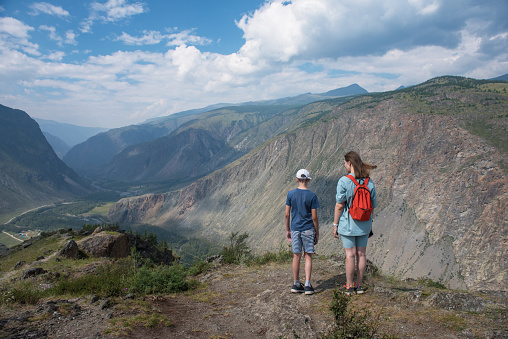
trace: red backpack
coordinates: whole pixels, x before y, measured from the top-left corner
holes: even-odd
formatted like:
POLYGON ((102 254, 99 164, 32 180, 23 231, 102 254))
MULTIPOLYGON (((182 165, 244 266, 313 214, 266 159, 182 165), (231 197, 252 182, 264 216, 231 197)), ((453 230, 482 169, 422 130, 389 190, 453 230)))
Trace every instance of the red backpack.
POLYGON ((350 214, 353 219, 361 221, 365 221, 370 220, 371 214, 373 209, 371 199, 371 195, 370 191, 367 186, 370 178, 366 178, 362 184, 360 185, 356 179, 351 175, 347 175, 348 178, 352 180, 355 184, 355 188, 351 204, 348 209, 350 214))

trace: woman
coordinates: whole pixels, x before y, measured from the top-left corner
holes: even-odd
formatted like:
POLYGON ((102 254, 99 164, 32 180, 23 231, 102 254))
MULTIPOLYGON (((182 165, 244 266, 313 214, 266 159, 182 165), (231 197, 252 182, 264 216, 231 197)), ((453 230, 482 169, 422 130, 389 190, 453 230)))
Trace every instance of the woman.
MULTIPOLYGON (((336 203, 334 216, 333 233, 335 238, 339 238, 339 233, 346 253, 346 284, 344 287, 344 293, 349 295, 355 292, 358 294, 363 294, 362 282, 366 266, 366 249, 369 235, 372 225, 372 214, 369 220, 365 221, 354 220, 348 213, 348 208, 351 204, 356 185, 350 178, 344 176, 339 179, 337 186, 336 203), (353 281, 355 270, 355 259, 357 260, 358 268, 356 286, 353 281)), ((360 157, 356 152, 350 151, 344 157, 344 165, 348 173, 352 175, 361 185, 366 178, 370 177, 370 169, 374 169, 378 166, 363 163, 360 157)), ((370 192, 372 207, 376 208, 376 193, 374 183, 369 179, 367 186, 370 192)))

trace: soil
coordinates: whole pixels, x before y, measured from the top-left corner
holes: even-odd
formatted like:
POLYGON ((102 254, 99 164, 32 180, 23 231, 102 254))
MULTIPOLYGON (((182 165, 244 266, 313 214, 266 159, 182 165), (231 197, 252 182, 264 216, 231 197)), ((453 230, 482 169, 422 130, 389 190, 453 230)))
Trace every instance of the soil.
MULTIPOLYGON (((92 295, 85 298, 46 300, 36 305, 18 305, 10 309, 3 309, 0 318, 0 337, 9 338, 229 338, 318 338, 333 326, 334 318, 329 309, 334 288, 345 284, 343 258, 316 258, 313 262, 313 284, 316 291, 314 295, 294 294, 290 292, 293 278, 290 263, 276 263, 251 267, 231 265, 217 265, 196 278, 203 284, 192 291, 178 294, 151 296, 129 296, 123 299, 95 300, 92 295)), ((508 338, 507 312, 508 296, 507 292, 496 292, 468 294, 422 286, 420 282, 396 282, 371 274, 366 282, 366 294, 352 296, 349 305, 358 311, 368 310, 372 321, 376 323, 378 337, 416 338, 508 338)))

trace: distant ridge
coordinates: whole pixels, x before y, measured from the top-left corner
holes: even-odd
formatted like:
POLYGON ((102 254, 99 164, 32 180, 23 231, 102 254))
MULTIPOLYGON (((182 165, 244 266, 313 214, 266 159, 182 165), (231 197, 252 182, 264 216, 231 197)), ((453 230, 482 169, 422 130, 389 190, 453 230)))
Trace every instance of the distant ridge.
POLYGON ((61 139, 63 141, 70 147, 72 147, 87 140, 89 138, 101 132, 107 131, 107 128, 95 127, 86 127, 70 124, 57 122, 57 121, 34 118, 34 119, 39 125, 42 131, 50 134, 61 139))
MULTIPOLYGON (((207 127, 199 125, 198 129, 212 129, 204 133, 186 134, 195 142, 214 142, 224 143, 223 138, 229 139, 241 132, 268 118, 273 114, 278 114, 314 102, 369 93, 357 84, 348 86, 319 94, 307 93, 292 97, 269 100, 246 102, 238 104, 219 103, 202 108, 175 113, 168 116, 150 119, 141 124, 112 129, 94 136, 84 142, 73 147, 63 158, 67 165, 75 169, 78 173, 92 177, 99 173, 102 180, 105 176, 110 179, 113 172, 112 167, 119 166, 119 171, 113 176, 118 180, 139 180, 149 177, 165 180, 157 176, 168 169, 158 168, 162 171, 158 174, 145 172, 149 169, 153 170, 164 161, 168 161, 172 143, 177 139, 157 140, 161 138, 166 138, 173 133, 178 133, 192 125, 201 119, 210 119, 207 127), (134 176, 133 167, 142 167, 145 174, 134 176), (223 127, 218 116, 230 116, 230 120, 223 127), (122 162, 128 159, 137 163, 128 166, 122 162), (137 150, 131 149, 122 155, 121 152, 135 146, 137 150), (151 158, 153 154, 161 152, 156 159, 151 158), (130 151, 135 152, 136 156, 128 155, 130 151), (119 176, 121 171, 125 176, 129 173, 128 177, 119 176), (151 142, 145 146, 141 144, 151 142)), ((202 167, 201 171, 207 172, 215 169, 216 163, 209 168, 202 167)), ((228 154, 224 160, 236 152, 233 148, 228 154)), ((182 136, 178 136, 178 144, 183 143, 182 136)), ((192 150, 200 149, 195 145, 189 146, 192 150)), ((174 168, 179 166, 168 164, 168 168, 174 168)), ((196 153, 185 153, 190 156, 196 153)), ((225 155, 219 154, 220 159, 225 155)), ((191 170, 197 170, 198 166, 191 170)))
POLYGON ((491 79, 488 80, 495 80, 493 81, 499 80, 508 81, 508 73, 491 79))
POLYGON ((369 92, 357 84, 353 84, 346 87, 344 87, 332 90, 325 93, 320 94, 322 95, 327 96, 346 96, 357 95, 366 94, 369 92))

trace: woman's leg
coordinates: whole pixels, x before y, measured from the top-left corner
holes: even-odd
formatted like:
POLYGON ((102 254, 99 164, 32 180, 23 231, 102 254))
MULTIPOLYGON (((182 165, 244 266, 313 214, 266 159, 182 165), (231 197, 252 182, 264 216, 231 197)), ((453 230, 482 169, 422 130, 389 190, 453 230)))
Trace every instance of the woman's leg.
POLYGON ((356 247, 351 247, 353 248, 345 248, 346 258, 346 280, 347 282, 346 287, 348 288, 353 287, 353 282, 355 269, 355 265, 356 247))
POLYGON ((357 281, 357 286, 362 286, 363 279, 366 267, 366 247, 356 247, 356 251, 358 264, 357 281))

